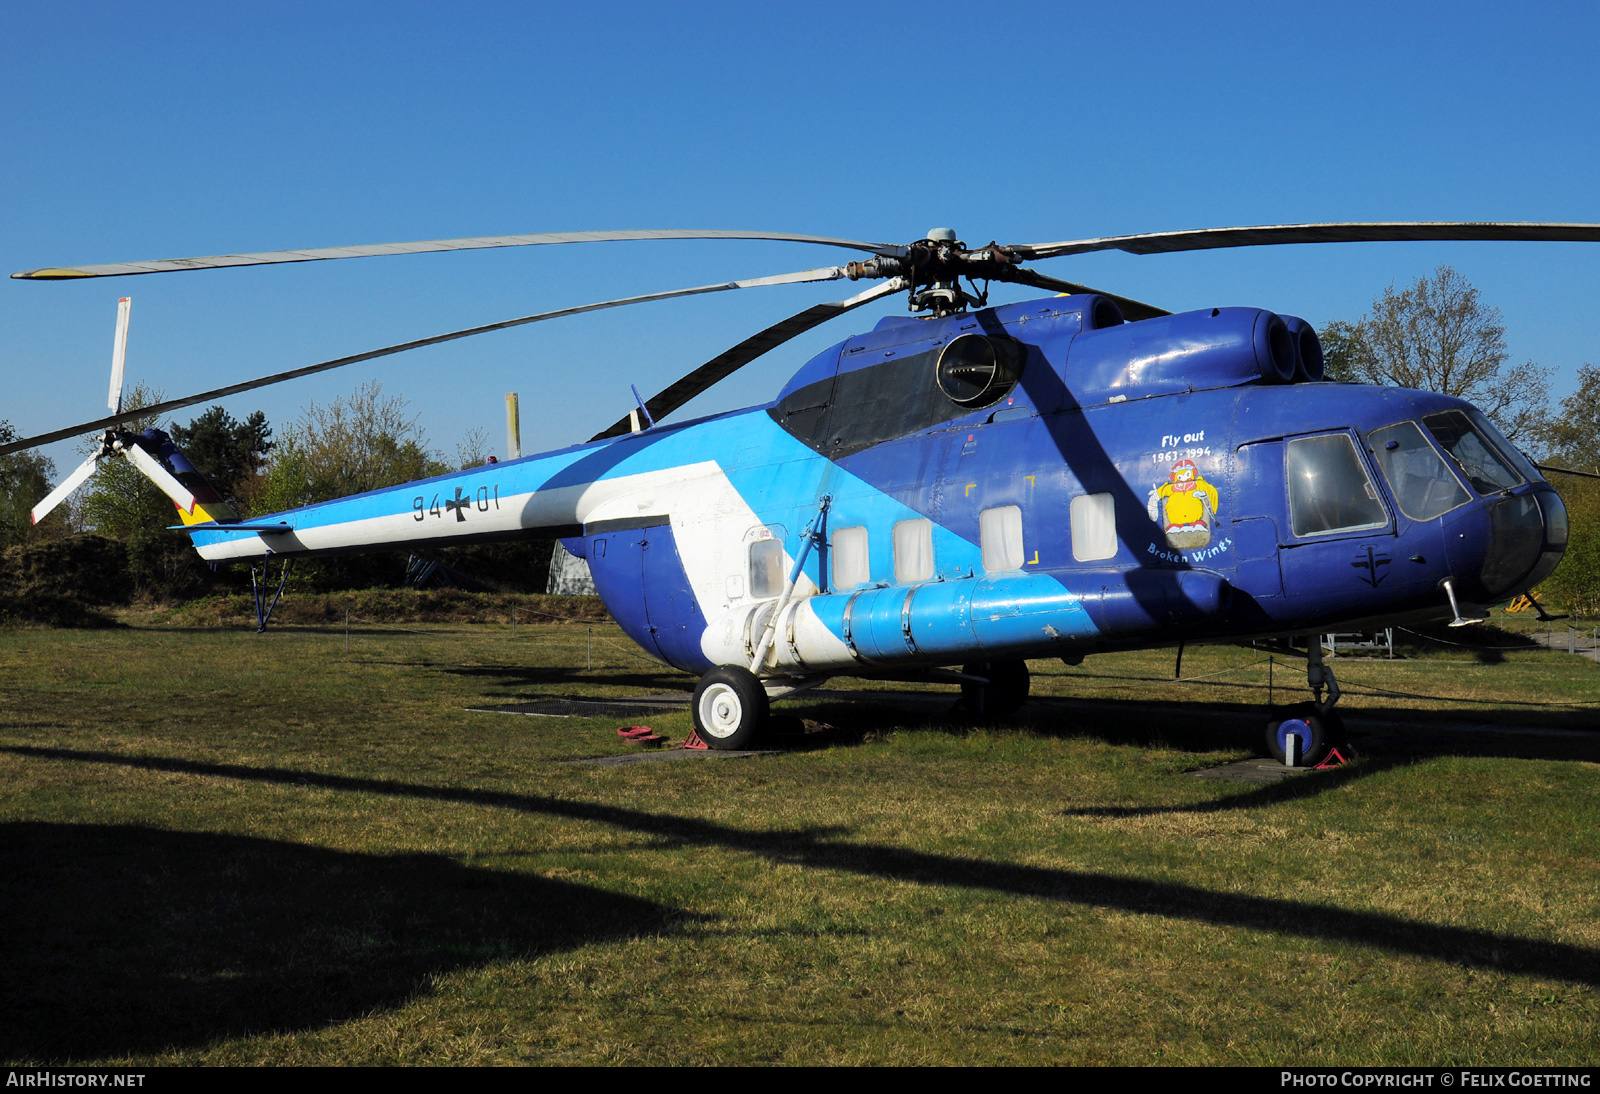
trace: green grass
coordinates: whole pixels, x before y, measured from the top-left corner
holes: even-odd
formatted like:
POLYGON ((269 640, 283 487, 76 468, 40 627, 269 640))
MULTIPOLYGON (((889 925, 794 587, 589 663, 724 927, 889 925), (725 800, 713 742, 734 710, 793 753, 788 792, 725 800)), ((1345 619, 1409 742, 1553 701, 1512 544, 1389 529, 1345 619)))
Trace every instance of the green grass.
MULTIPOLYGON (((826 695, 784 704, 814 731, 782 755, 603 767, 559 760, 624 752, 612 719, 551 719, 467 712, 536 695, 645 693, 687 688, 690 679, 645 661, 609 623, 593 625, 593 670, 586 669, 586 626, 403 625, 354 629, 289 627, 270 632, 145 626, 109 631, 0 630, 0 1057, 12 1062, 267 1063, 1593 1063, 1600 1040, 1599 735, 1515 736, 1458 730, 1462 724, 1586 730, 1600 722, 1600 666, 1565 654, 1509 652, 1493 666, 1448 658, 1334 661, 1365 756, 1356 766, 1265 788, 1197 780, 1184 773, 1254 754, 1269 682, 1261 654, 1237 648, 1191 648, 1174 682, 1172 650, 1033 664, 1037 700, 1014 727, 973 727, 900 697, 914 685, 833 684, 887 694, 847 703, 826 695)), ((1304 668, 1273 664, 1274 699, 1300 699, 1304 668)), ((686 711, 650 720, 677 742, 689 729, 686 711)))

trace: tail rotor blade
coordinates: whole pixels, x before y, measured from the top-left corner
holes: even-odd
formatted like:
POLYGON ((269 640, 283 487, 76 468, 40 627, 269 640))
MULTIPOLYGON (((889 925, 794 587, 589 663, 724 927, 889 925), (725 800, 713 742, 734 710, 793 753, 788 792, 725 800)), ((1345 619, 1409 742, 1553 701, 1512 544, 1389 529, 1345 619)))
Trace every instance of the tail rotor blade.
POLYGON ((96 470, 99 458, 98 454, 90 457, 81 464, 40 502, 31 510, 32 522, 36 525, 57 506, 80 487, 96 470))
POLYGON ((131 308, 131 298, 125 297, 118 300, 118 310, 108 402, 109 409, 114 413, 120 413, 122 402, 126 347, 131 308))
POLYGON ((121 450, 149 478, 182 509, 186 512, 193 513, 196 500, 192 493, 178 480, 154 457, 137 444, 129 444, 121 450))

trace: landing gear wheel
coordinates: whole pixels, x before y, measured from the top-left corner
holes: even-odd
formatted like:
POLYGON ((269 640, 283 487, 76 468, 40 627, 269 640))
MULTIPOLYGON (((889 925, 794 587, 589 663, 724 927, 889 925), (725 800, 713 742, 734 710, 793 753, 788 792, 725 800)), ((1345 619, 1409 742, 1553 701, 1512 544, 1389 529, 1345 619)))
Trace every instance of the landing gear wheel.
POLYGON ((1303 703, 1281 710, 1269 721, 1266 731, 1266 743, 1269 754, 1280 763, 1286 763, 1291 733, 1296 739, 1294 767, 1313 767, 1325 760, 1342 731, 1342 721, 1336 713, 1322 714, 1313 703, 1303 703))
POLYGON ((760 734, 769 714, 769 702, 764 688, 754 674, 741 666, 720 666, 707 671, 700 679, 694 693, 692 705, 694 727, 711 749, 738 750, 751 747, 760 734))
POLYGON ((966 683, 962 685, 962 707, 973 717, 989 720, 1005 720, 1014 715, 1028 698, 1031 680, 1026 663, 1020 659, 963 665, 964 674, 986 677, 988 684, 966 683))

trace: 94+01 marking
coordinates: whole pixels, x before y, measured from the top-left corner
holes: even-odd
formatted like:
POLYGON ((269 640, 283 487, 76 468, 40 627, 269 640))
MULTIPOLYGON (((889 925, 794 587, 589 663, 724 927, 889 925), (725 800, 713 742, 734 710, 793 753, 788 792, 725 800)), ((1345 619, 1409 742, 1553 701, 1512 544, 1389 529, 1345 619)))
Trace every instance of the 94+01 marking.
POLYGON ((426 501, 426 495, 416 495, 413 500, 413 514, 415 521, 422 522, 430 515, 441 520, 449 513, 453 513, 457 522, 464 522, 468 511, 475 507, 480 512, 487 512, 492 507, 499 510, 498 483, 477 487, 475 498, 457 485, 453 498, 446 497, 441 508, 441 495, 435 493, 430 504, 426 501))

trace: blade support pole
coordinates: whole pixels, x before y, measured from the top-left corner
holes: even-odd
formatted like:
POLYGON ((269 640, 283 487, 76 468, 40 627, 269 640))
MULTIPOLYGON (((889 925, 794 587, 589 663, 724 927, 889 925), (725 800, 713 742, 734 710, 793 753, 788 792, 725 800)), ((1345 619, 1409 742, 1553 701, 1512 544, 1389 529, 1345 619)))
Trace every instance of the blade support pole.
POLYGON ((518 393, 513 392, 505 394, 506 408, 507 446, 507 459, 517 459, 521 457, 520 418, 519 397, 518 393))
POLYGON ((765 626, 762 636, 751 662, 750 671, 758 676, 771 646, 779 619, 790 603, 795 588, 814 543, 821 537, 832 495, 824 495, 820 500, 818 512, 802 533, 800 548, 781 595, 765 626))

